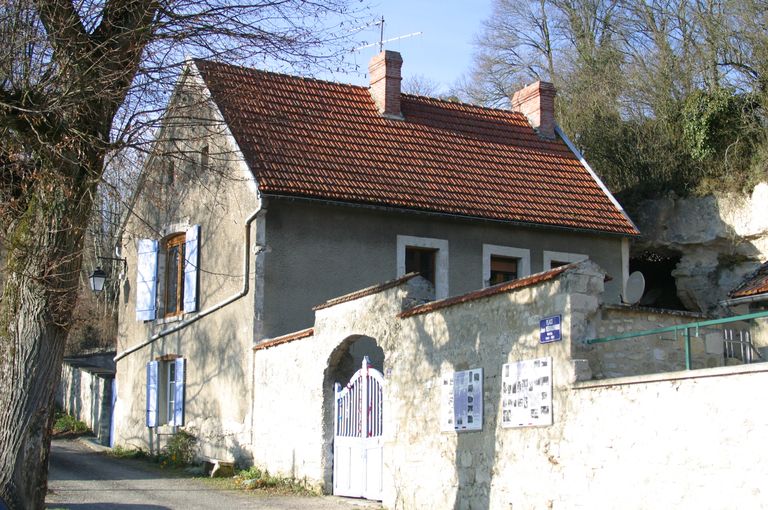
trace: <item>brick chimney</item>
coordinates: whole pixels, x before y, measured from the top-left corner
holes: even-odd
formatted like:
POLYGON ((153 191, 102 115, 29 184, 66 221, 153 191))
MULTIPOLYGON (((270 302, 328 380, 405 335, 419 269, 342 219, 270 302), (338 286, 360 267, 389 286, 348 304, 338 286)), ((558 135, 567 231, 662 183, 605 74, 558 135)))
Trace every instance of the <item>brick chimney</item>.
POLYGON ((534 128, 540 137, 551 140, 555 138, 555 127, 554 102, 556 94, 556 90, 553 84, 548 82, 538 81, 514 93, 511 103, 513 111, 520 112, 524 114, 533 128, 534 128))
POLYGON ((401 68, 403 60, 398 52, 386 50, 373 57, 369 64, 370 93, 383 117, 402 119, 401 106, 401 68))

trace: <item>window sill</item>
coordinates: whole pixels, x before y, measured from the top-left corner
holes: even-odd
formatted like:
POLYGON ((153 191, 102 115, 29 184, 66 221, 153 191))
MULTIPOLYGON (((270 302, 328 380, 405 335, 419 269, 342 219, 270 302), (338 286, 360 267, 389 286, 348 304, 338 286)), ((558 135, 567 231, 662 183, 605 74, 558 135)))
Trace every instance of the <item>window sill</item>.
POLYGON ((164 318, 158 319, 153 323, 156 325, 163 325, 182 321, 184 318, 185 314, 178 314, 180 315, 166 317, 164 318))

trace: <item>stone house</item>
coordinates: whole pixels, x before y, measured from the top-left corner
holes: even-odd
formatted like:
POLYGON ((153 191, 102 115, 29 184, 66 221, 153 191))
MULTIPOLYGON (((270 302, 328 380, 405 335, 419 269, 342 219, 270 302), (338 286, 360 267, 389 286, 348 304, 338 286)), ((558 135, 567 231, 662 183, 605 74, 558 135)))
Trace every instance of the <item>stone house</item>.
MULTIPOLYGON (((143 169, 121 246, 129 269, 123 285, 118 338, 115 444, 157 450, 180 425, 198 437, 203 457, 251 462, 264 437, 255 431, 267 411, 253 409, 264 387, 260 380, 270 367, 256 368, 253 346, 314 325, 313 307, 341 295, 417 271, 423 278, 423 299, 447 299, 589 258, 609 274, 602 297, 606 303, 620 304, 627 276, 629 239, 639 231, 554 122, 554 87, 540 81, 521 90, 513 98, 513 110, 497 110, 400 93, 401 55, 387 50, 371 60, 369 88, 296 77, 199 60, 189 62, 177 84, 150 159, 143 169)), ((346 361, 369 355, 382 371, 387 368, 374 342, 361 337, 343 353, 346 361)))

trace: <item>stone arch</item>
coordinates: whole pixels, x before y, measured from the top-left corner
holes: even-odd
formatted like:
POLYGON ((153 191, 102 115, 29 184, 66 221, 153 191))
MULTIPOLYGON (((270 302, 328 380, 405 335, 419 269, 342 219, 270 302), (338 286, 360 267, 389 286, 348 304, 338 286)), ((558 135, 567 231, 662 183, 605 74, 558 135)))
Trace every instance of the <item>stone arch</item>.
POLYGON ((373 337, 362 335, 350 335, 340 342, 338 346, 333 350, 328 358, 324 375, 323 388, 323 471, 324 491, 330 494, 333 490, 333 445, 334 429, 333 425, 334 407, 334 384, 338 382, 345 385, 362 364, 363 357, 368 356, 372 366, 383 373, 384 357, 384 352, 373 337))

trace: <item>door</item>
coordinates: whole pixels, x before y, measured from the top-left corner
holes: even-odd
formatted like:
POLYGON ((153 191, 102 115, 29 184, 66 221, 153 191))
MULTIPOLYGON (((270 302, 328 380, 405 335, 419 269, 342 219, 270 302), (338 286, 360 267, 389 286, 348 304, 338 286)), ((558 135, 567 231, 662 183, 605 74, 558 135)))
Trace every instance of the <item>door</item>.
POLYGON ((380 501, 382 497, 383 481, 383 442, 382 431, 383 375, 371 366, 367 355, 363 360, 361 369, 356 372, 345 387, 336 382, 335 389, 334 438, 334 471, 333 475, 334 495, 363 498, 380 501))

